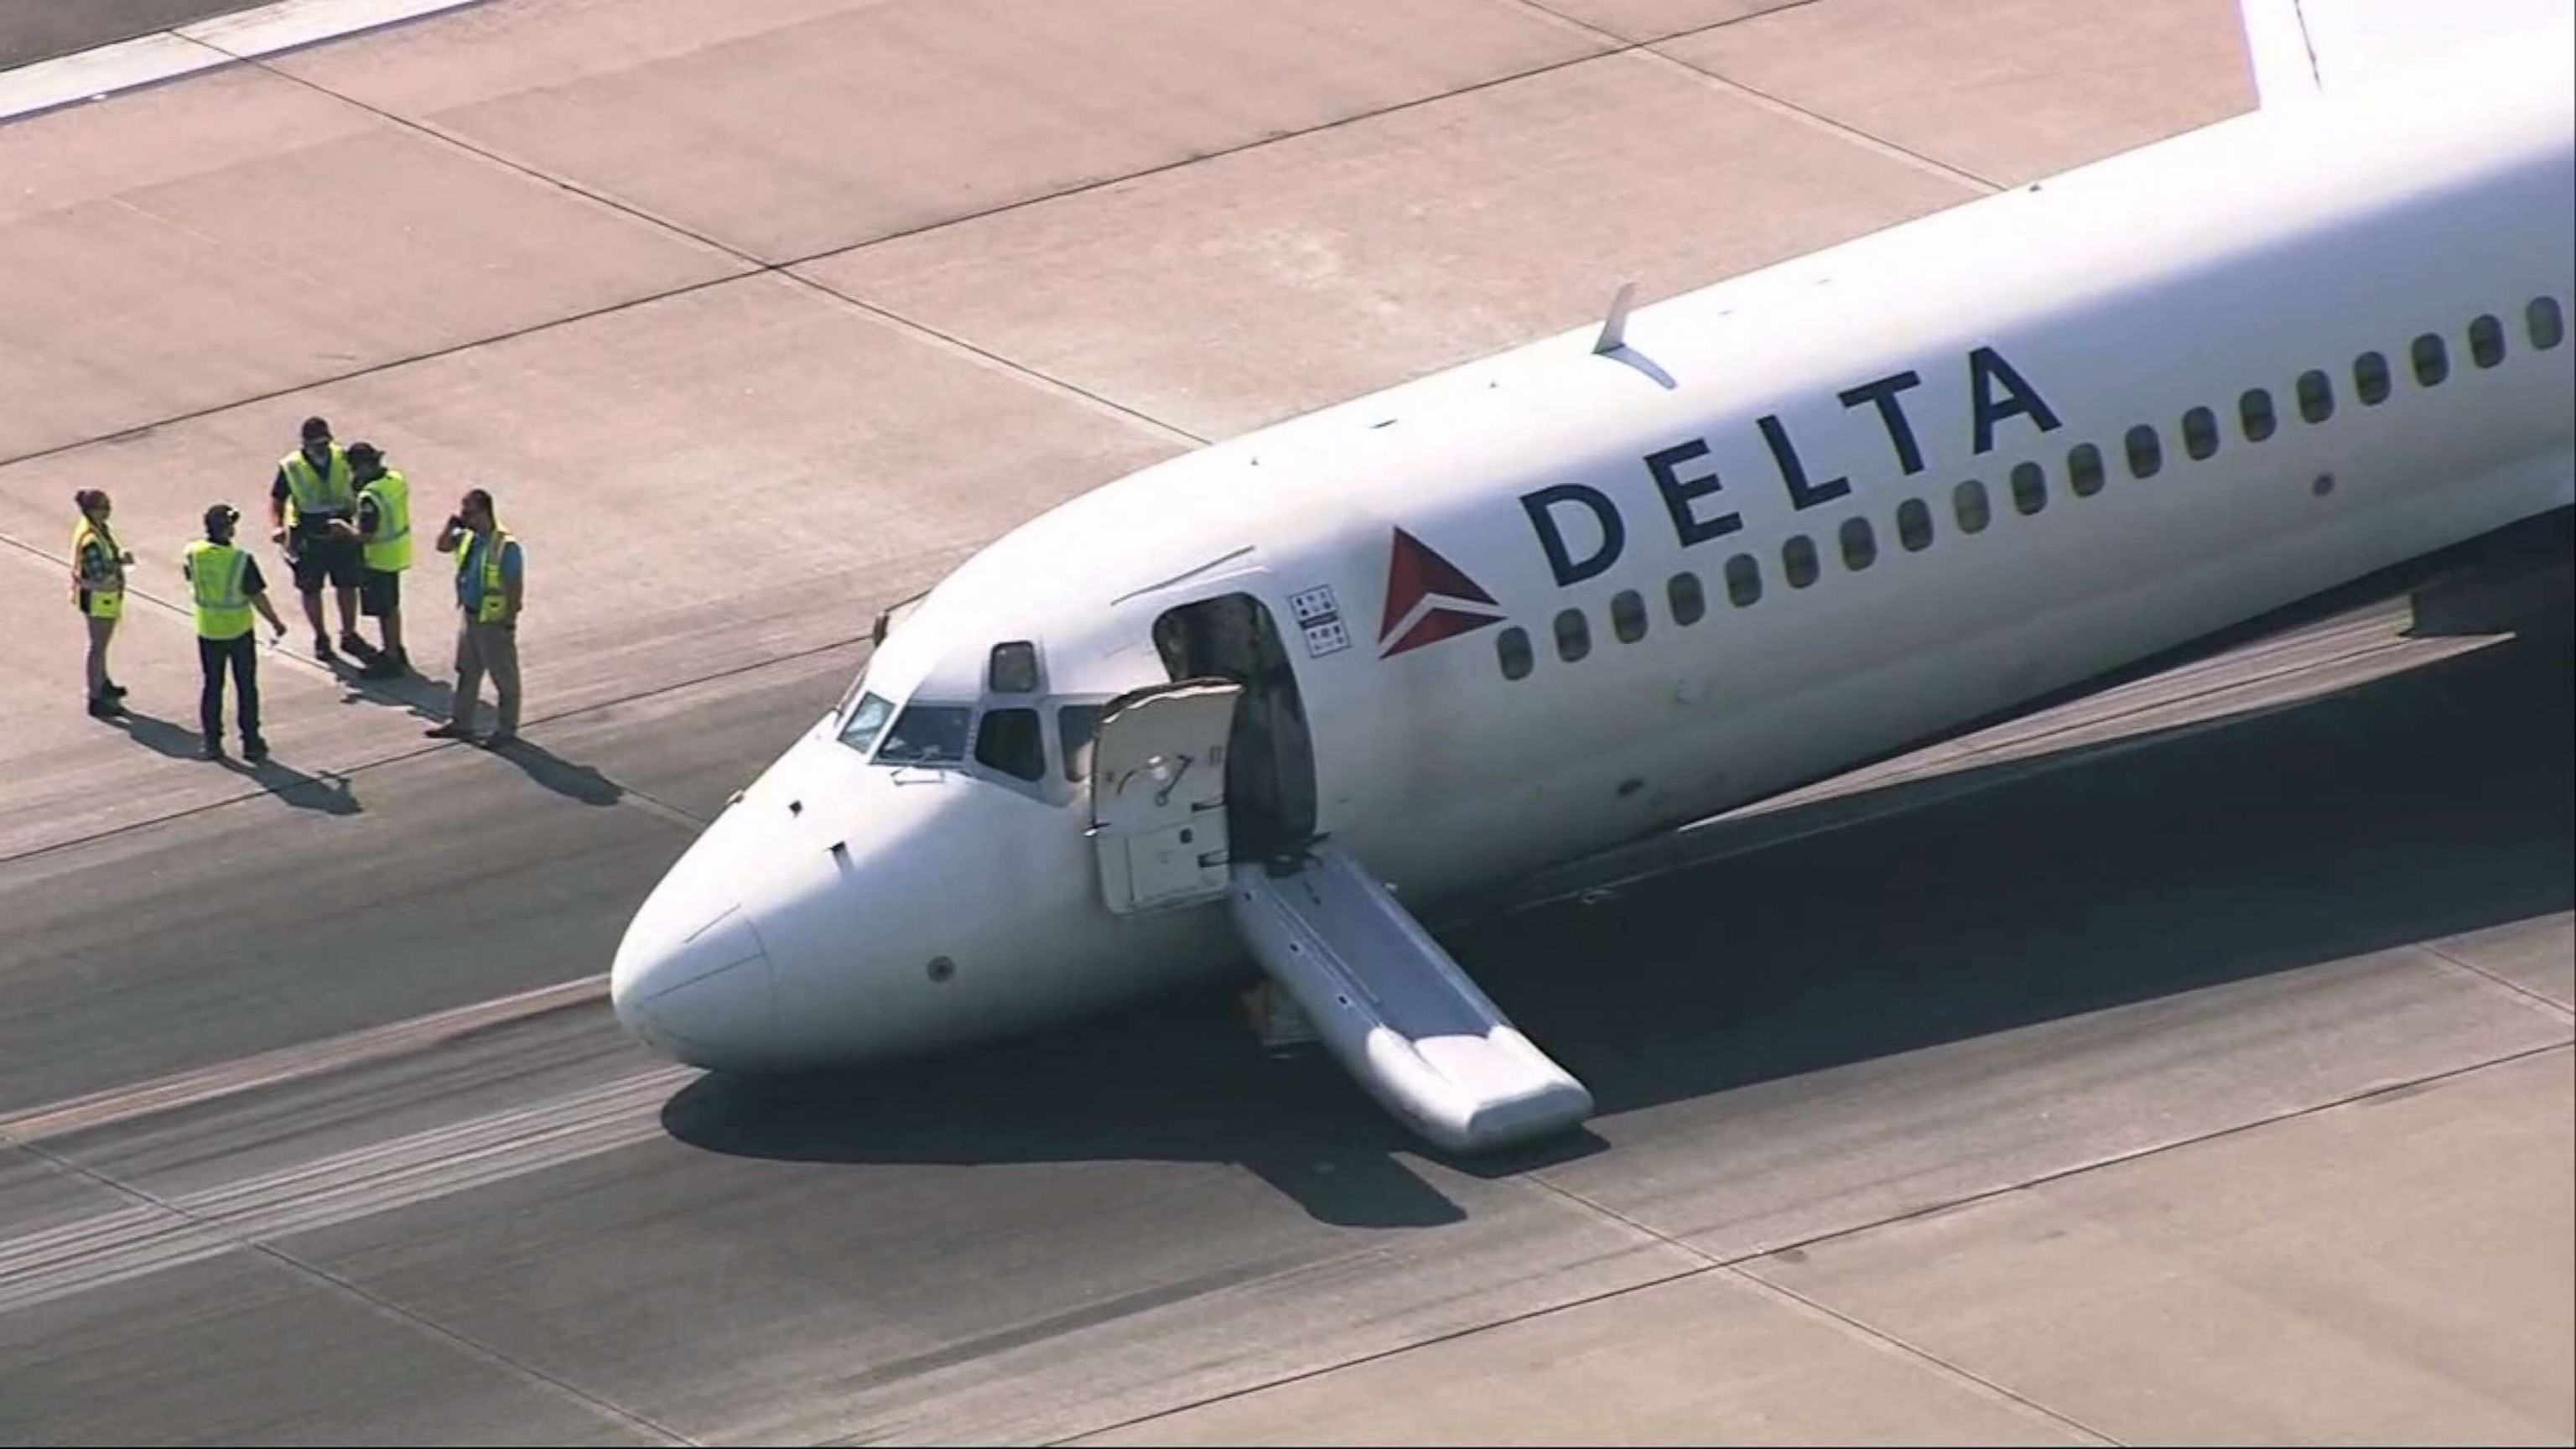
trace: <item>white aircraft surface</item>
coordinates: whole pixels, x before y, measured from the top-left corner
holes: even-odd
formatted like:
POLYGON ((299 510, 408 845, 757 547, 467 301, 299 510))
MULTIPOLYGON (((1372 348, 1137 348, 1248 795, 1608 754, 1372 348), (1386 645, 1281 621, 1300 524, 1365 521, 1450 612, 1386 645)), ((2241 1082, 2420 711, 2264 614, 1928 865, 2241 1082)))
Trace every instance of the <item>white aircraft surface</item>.
POLYGON ((1190 979, 1262 968, 1365 1089, 1430 1142, 1472 1152, 1567 1128, 1592 1113, 1588 1091, 1514 1028, 1421 927, 1407 903, 1435 903, 1733 808, 2246 621, 2358 578, 2575 502, 2576 0, 2243 0, 2259 110, 1650 306, 1562 335, 1152 466, 1026 522, 895 616, 848 695, 721 814, 642 905, 614 960, 612 1001, 626 1027, 662 1054, 719 1071, 857 1064, 1040 1027, 1190 979))

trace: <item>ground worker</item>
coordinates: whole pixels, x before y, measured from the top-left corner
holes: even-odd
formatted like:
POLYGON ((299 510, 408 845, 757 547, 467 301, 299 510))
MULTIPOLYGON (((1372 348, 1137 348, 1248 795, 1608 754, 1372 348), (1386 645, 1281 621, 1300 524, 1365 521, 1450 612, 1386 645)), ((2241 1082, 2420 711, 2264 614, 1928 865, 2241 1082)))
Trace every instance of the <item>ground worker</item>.
POLYGON ((351 518, 356 510, 356 490, 348 459, 333 441, 328 423, 318 416, 306 419, 301 428, 302 447, 281 458, 269 493, 274 542, 282 545, 314 636, 316 659, 329 664, 335 657, 323 620, 320 593, 326 576, 335 587, 341 624, 340 645, 361 656, 370 651, 356 633, 356 592, 363 572, 358 541, 333 528, 333 522, 351 518))
POLYGON ((498 728, 482 742, 493 749, 515 742, 520 710, 520 678, 515 627, 522 609, 524 564, 520 544, 498 525, 488 491, 478 488, 467 491, 434 542, 438 552, 457 554, 456 591, 460 614, 453 710, 450 721, 423 732, 431 738, 469 738, 483 673, 491 673, 497 694, 498 728))
POLYGON ((369 442, 353 442, 346 454, 359 491, 355 524, 334 520, 334 531, 361 542, 364 571, 360 588, 362 612, 380 620, 384 648, 360 673, 367 678, 399 678, 410 671, 403 640, 400 607, 401 574, 412 562, 408 483, 402 471, 384 467, 381 452, 369 442))
POLYGON ((74 527, 71 551, 72 595, 76 606, 86 619, 88 638, 86 668, 89 715, 108 719, 125 712, 121 700, 128 691, 110 678, 107 665, 108 645, 122 615, 125 566, 134 562, 131 552, 123 551, 110 530, 111 499, 103 490, 85 489, 74 494, 80 516, 74 527))
POLYGON ((255 559, 232 542, 239 515, 228 503, 209 506, 204 516, 205 538, 190 545, 182 557, 182 571, 192 590, 202 677, 200 718, 203 741, 200 757, 213 761, 223 758, 221 739, 224 669, 229 665, 239 703, 243 756, 256 763, 269 753, 259 729, 259 700, 256 676, 258 652, 252 634, 254 611, 268 622, 280 640, 287 630, 267 599, 263 579, 255 559))

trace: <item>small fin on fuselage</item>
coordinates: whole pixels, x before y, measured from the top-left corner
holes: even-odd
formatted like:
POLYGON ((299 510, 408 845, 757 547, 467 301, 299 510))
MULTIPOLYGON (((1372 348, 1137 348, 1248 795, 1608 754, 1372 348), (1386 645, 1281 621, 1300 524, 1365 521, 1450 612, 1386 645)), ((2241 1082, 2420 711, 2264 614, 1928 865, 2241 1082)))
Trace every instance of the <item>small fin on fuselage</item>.
POLYGON ((2574 0, 2314 0, 2239 0, 2240 13, 2260 104, 2276 107, 2331 93, 2432 58, 2463 45, 2528 33, 2536 39, 2560 32, 2576 4, 2574 0))

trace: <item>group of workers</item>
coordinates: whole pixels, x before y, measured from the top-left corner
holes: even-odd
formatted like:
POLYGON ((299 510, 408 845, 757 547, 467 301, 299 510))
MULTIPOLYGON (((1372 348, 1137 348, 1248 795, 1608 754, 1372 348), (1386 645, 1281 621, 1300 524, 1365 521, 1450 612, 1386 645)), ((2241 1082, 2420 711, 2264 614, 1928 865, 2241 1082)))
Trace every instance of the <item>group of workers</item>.
MULTIPOLYGON (((338 659, 324 621, 321 594, 326 579, 337 592, 340 649, 365 659, 361 677, 392 680, 412 673, 402 633, 400 576, 412 565, 410 490, 403 473, 387 466, 381 450, 361 440, 342 450, 323 418, 303 422, 300 446, 280 459, 270 490, 271 540, 281 546, 313 632, 316 659, 327 665, 338 659), (360 604, 381 625, 381 650, 356 634, 360 604)), ((523 603, 524 559, 520 544, 498 525, 488 491, 468 490, 435 539, 436 550, 456 555, 457 677, 449 719, 423 732, 430 738, 470 739, 484 674, 492 676, 497 696, 497 729, 480 742, 496 749, 517 739, 520 686, 515 629, 523 603)), ((199 712, 203 759, 223 759, 224 676, 233 678, 243 755, 255 763, 269 754, 261 733, 254 614, 282 641, 287 627, 271 606, 258 562, 234 541, 239 510, 219 502, 203 513, 204 536, 183 550, 179 566, 192 596, 202 680, 199 712)), ((124 610, 127 568, 136 561, 112 533, 112 501, 102 489, 77 492, 71 563, 73 600, 88 624, 88 713, 109 720, 124 714, 126 690, 108 673, 108 647, 124 610)))

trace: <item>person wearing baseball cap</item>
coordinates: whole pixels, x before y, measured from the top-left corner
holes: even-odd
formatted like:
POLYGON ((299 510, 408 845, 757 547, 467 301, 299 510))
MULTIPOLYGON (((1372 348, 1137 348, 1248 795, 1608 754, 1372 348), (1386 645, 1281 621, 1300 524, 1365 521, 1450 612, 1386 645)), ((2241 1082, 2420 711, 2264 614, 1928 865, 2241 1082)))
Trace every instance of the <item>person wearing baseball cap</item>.
POLYGON ((227 503, 216 503, 204 512, 205 538, 190 544, 181 557, 181 569, 191 588, 203 684, 200 705, 203 759, 222 759, 223 672, 229 666, 240 705, 240 724, 244 758, 255 762, 266 758, 269 750, 260 733, 259 701, 256 677, 258 654, 252 635, 254 612, 268 622, 278 639, 287 629, 268 601, 256 559, 232 543, 240 513, 227 503))

